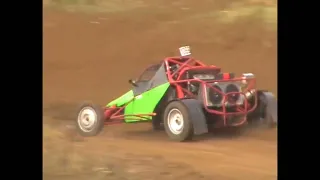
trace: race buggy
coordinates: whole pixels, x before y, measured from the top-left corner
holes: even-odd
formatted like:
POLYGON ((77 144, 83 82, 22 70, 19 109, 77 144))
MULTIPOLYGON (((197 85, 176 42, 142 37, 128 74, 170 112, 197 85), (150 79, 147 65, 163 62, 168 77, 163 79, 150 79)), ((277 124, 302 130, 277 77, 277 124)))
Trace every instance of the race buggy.
POLYGON ((193 136, 208 133, 210 129, 226 127, 241 127, 248 124, 257 124, 272 127, 277 123, 277 100, 271 92, 259 90, 255 88, 256 79, 253 73, 244 73, 236 78, 234 73, 226 73, 221 71, 221 68, 213 65, 206 65, 200 61, 190 57, 190 46, 179 47, 181 57, 169 57, 160 62, 149 67, 135 80, 129 80, 132 89, 103 107, 88 103, 83 103, 80 108, 76 121, 76 129, 83 136, 95 136, 103 129, 104 125, 119 123, 151 122, 153 129, 157 130, 163 128, 171 140, 180 141, 191 140, 193 136))

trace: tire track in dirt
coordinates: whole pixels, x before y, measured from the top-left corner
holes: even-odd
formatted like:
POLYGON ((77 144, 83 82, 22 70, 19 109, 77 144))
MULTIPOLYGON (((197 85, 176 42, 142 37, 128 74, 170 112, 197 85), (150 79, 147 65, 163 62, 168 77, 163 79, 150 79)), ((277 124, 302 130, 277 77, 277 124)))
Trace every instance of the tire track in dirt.
POLYGON ((102 147, 112 146, 119 154, 129 152, 136 155, 153 156, 159 156, 167 160, 187 164, 199 172, 210 175, 218 175, 233 179, 241 179, 249 176, 253 179, 275 179, 277 174, 277 162, 276 158, 277 146, 276 138, 271 140, 262 140, 255 137, 258 133, 261 135, 271 133, 275 133, 276 130, 272 130, 268 132, 256 132, 235 138, 225 138, 213 137, 193 142, 183 143, 178 143, 169 141, 164 132, 150 133, 148 135, 138 136, 130 135, 126 134, 126 131, 133 131, 134 128, 141 132, 141 127, 146 128, 146 125, 139 124, 134 127, 126 127, 121 125, 116 128, 108 127, 102 135, 96 138, 92 138, 88 139, 88 145, 96 151, 100 151, 102 154, 106 152, 102 147), (99 143, 99 150, 95 146, 99 143))
MULTIPOLYGON (((228 134, 222 131, 214 134, 209 134, 205 136, 197 137, 195 141, 184 143, 171 142, 166 135, 164 131, 151 131, 151 124, 127 124, 106 126, 103 131, 99 136, 90 138, 85 138, 83 143, 80 143, 88 152, 93 153, 97 156, 107 153, 117 156, 124 154, 130 153, 136 156, 140 156, 161 157, 167 161, 187 164, 196 171, 206 175, 223 177, 229 179, 241 179, 249 176, 256 179, 275 179, 277 170, 277 144, 276 129, 269 130, 265 129, 248 129, 239 135, 228 134)), ((58 104, 51 106, 51 114, 46 112, 47 115, 52 117, 59 121, 60 126, 73 125, 75 116, 71 117, 71 112, 66 117, 65 113, 72 108, 72 104, 64 104, 59 106, 58 104)), ((48 107, 47 112, 50 110, 48 107)))
MULTIPOLYGON (((277 173, 277 144, 276 129, 269 130, 249 129, 242 134, 237 136, 233 136, 222 132, 214 134, 210 134, 203 137, 199 137, 194 141, 183 143, 173 142, 169 140, 164 131, 151 131, 151 124, 127 124, 106 126, 103 131, 99 136, 87 138, 80 144, 85 150, 98 156, 107 154, 117 156, 125 155, 129 153, 135 156, 154 157, 158 157, 162 158, 166 161, 186 164, 196 171, 209 176, 218 176, 227 179, 244 179, 249 176, 255 179, 276 179, 277 173)), ((75 122, 65 119, 58 119, 65 125, 73 124, 75 122)))

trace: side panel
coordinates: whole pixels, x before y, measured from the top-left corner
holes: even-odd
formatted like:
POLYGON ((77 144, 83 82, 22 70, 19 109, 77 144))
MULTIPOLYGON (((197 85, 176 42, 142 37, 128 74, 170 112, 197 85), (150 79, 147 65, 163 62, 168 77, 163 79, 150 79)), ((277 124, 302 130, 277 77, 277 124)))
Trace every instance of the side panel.
MULTIPOLYGON (((170 83, 166 83, 152 89, 145 92, 140 95, 136 96, 134 100, 125 108, 125 115, 132 114, 144 114, 153 113, 156 106, 161 99, 165 94, 170 85, 170 83)), ((131 117, 126 117, 125 121, 128 122, 135 122, 140 120, 133 120, 129 118, 131 117)), ((150 119, 151 121, 151 116, 150 119)))
POLYGON ((267 117, 265 118, 271 118, 272 123, 278 124, 277 113, 278 115, 277 110, 277 100, 273 94, 274 93, 268 92, 262 92, 262 93, 264 97, 265 102, 264 102, 266 105, 266 115, 267 117))
POLYGON ((109 107, 115 105, 118 107, 123 105, 131 100, 132 100, 133 96, 134 98, 133 91, 131 90, 129 91, 118 98, 112 101, 105 106, 109 107))

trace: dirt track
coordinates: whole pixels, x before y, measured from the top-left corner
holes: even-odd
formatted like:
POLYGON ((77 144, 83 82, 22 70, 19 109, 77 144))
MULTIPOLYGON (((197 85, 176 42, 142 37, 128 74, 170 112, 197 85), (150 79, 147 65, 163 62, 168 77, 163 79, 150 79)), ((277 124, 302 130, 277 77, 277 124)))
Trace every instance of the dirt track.
MULTIPOLYGON (((172 25, 163 28, 164 22, 155 21, 156 17, 136 17, 126 14, 114 16, 70 14, 46 10, 44 16, 44 114, 47 119, 72 120, 72 113, 75 106, 83 100, 91 100, 97 103, 103 104, 131 88, 127 81, 130 77, 136 77, 145 65, 157 61, 164 57, 173 55, 179 46, 186 44, 193 46, 194 56, 206 62, 220 66, 226 71, 241 72, 254 72, 257 76, 260 88, 268 89, 276 93, 276 34, 265 31, 258 25, 252 24, 249 29, 246 25, 217 27, 211 33, 223 39, 223 44, 208 41, 205 35, 201 34, 203 27, 198 28, 186 23, 183 27, 172 25), (264 45, 265 40, 272 45, 264 45)), ((101 136, 87 139, 81 146, 85 146, 90 153, 103 154, 112 150, 115 156, 124 156, 129 153, 138 157, 155 157, 163 159, 167 162, 184 163, 194 171, 203 174, 203 178, 223 180, 228 179, 244 179, 263 180, 276 179, 277 173, 277 137, 276 130, 266 130, 260 133, 256 130, 248 131, 240 137, 234 137, 221 133, 200 138, 200 140, 190 143, 178 143, 170 142, 163 132, 151 132, 149 124, 134 124, 106 127, 101 136)), ((200 179, 200 177, 189 174, 183 179, 200 179)), ((161 164, 158 168, 170 168, 168 164, 161 164)), ((191 171, 189 168, 184 171, 191 171)))

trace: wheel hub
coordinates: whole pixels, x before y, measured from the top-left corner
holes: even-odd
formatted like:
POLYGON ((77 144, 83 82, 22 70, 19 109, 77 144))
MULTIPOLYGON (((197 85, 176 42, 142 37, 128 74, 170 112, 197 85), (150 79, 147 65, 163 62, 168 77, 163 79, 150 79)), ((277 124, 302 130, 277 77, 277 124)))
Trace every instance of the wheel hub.
POLYGON ((183 118, 182 113, 177 109, 172 109, 168 114, 168 119, 167 117, 168 125, 168 126, 170 130, 173 134, 180 134, 182 131, 184 127, 183 118))
POLYGON ((79 114, 78 117, 77 121, 79 126, 82 131, 86 132, 90 132, 94 127, 97 121, 97 115, 95 111, 90 107, 86 107, 82 109, 79 114))

